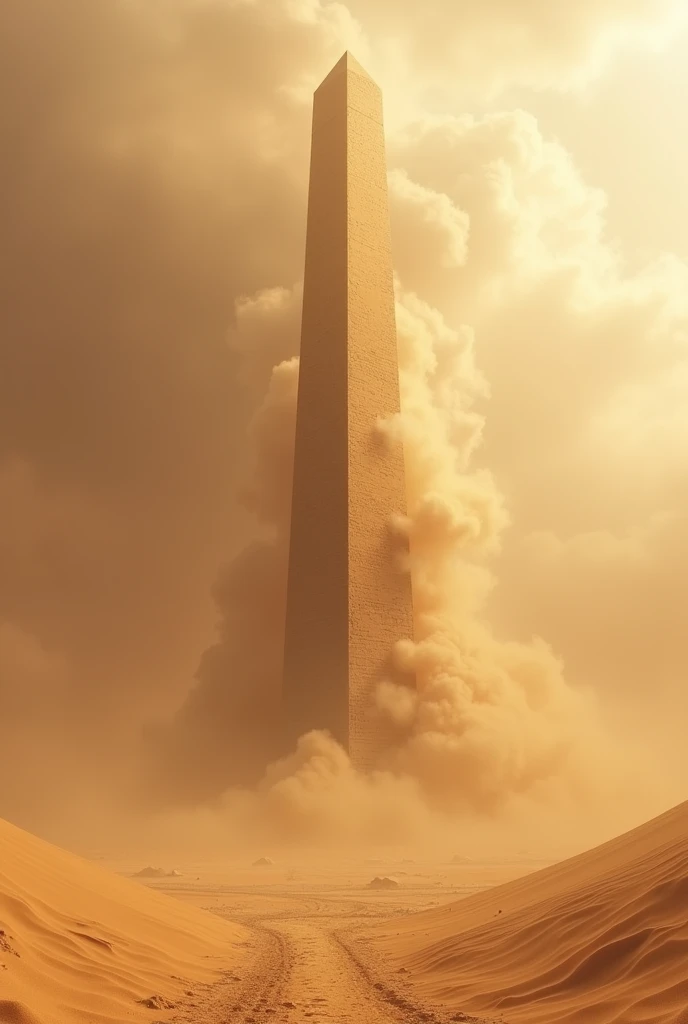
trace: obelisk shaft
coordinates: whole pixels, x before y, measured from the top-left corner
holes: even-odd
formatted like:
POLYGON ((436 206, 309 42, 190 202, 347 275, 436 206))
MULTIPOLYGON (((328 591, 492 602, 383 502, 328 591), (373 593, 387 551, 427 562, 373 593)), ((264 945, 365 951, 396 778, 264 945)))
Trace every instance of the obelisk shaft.
POLYGON ((393 555, 390 525, 394 513, 405 512, 405 484, 402 447, 386 446, 377 429, 378 419, 399 411, 399 379, 381 90, 347 53, 316 91, 314 105, 288 588, 284 677, 284 703, 288 734, 292 739, 311 728, 327 729, 347 747, 355 764, 370 766, 386 743, 386 733, 373 705, 375 684, 392 674, 391 653, 396 640, 414 635, 410 578, 400 571, 393 555))

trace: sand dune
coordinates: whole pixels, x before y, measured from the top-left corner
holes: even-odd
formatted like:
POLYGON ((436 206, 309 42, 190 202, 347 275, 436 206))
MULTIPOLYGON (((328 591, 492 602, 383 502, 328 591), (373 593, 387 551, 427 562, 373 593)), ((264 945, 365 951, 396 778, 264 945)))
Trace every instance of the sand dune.
POLYGON ((377 927, 372 943, 395 969, 406 968, 416 998, 466 1014, 522 1024, 688 1024, 688 802, 633 831, 587 853, 524 878, 449 905, 377 927))
POLYGON ((246 935, 242 928, 132 882, 110 874, 92 864, 52 846, 0 820, 0 1024, 69 1024, 76 1021, 103 1024, 169 1018, 168 1005, 195 985, 213 980, 222 969, 235 965, 243 958, 240 945, 246 935), (141 1002, 154 997, 149 1008, 141 1002))

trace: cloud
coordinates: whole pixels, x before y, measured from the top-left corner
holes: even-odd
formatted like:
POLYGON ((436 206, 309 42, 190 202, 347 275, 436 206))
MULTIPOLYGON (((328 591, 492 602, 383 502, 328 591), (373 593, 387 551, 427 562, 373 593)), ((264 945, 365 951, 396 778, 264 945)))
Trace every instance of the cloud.
MULTIPOLYGON (((309 109, 288 92, 317 56, 340 47, 327 21, 290 16, 286 5, 276 5, 269 17, 248 6, 174 1, 164 6, 64 2, 59 11, 43 0, 3 7, 0 51, 6 187, 2 194, 4 293, 0 348, 0 616, 65 665, 64 704, 72 708, 64 741, 78 745, 97 728, 102 738, 89 768, 110 778, 126 745, 121 740, 153 713, 169 713, 183 698, 214 625, 210 588, 219 565, 245 536, 246 513, 235 501, 246 428, 258 393, 238 378, 240 357, 231 344, 234 301, 263 287, 290 285, 299 275, 307 160, 309 109)), ((8 700, 14 678, 0 675, 0 701, 8 700)))
MULTIPOLYGON (((542 138, 534 120, 520 111, 479 118, 429 118, 406 131, 394 156, 416 180, 470 216, 470 240, 466 262, 453 284, 437 274, 432 297, 451 322, 469 321, 477 339, 476 357, 489 383, 491 397, 476 453, 478 465, 488 466, 505 494, 513 526, 501 535, 501 550, 486 612, 498 631, 525 639, 542 634, 564 658, 569 679, 594 687, 619 731, 666 757, 666 744, 673 751, 665 785, 679 798, 686 769, 667 709, 683 706, 676 687, 685 666, 676 624, 686 551, 686 472, 683 454, 688 438, 685 404, 678 400, 688 367, 687 266, 669 255, 632 271, 607 237, 602 196, 582 181, 565 149, 542 138)), ((422 287, 428 276, 422 260, 406 265, 406 285, 422 287)))
MULTIPOLYGON (((248 486, 242 490, 244 504, 266 528, 264 535, 253 540, 221 570, 212 591, 221 616, 218 641, 203 654, 196 676, 196 683, 169 725, 160 724, 147 730, 151 744, 149 770, 153 778, 151 799, 181 805, 218 797, 228 786, 256 781, 280 746, 280 705, 292 474, 298 373, 298 360, 293 358, 273 368, 266 396, 249 424, 248 486)), ((275 307, 266 295, 243 307, 247 311, 263 310, 270 333, 275 307)), ((280 307, 287 317, 291 314, 290 296, 286 295, 280 307)))
POLYGON ((398 68, 413 67, 417 81, 446 90, 498 90, 513 84, 567 88, 585 81, 597 72, 616 50, 625 46, 657 46, 670 35, 685 14, 680 0, 583 0, 575 4, 537 0, 492 0, 476 5, 467 0, 431 0, 421 8, 411 0, 375 0, 350 0, 348 7, 372 36, 384 40, 383 50, 398 68))

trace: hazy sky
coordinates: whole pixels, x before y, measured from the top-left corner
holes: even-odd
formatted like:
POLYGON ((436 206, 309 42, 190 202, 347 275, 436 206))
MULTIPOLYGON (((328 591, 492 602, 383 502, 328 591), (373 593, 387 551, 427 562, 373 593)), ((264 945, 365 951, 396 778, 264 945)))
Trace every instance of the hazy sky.
POLYGON ((605 190, 609 238, 617 240, 630 259, 638 262, 649 259, 659 251, 672 251, 685 260, 688 256, 688 196, 682 182, 688 159, 688 138, 680 128, 684 99, 688 92, 688 29, 677 30, 659 53, 643 51, 620 55, 583 91, 559 93, 514 90, 508 99, 534 112, 545 134, 557 138, 572 154, 586 181, 605 190))
POLYGON ((410 425, 413 521, 425 579, 453 566, 440 616, 452 654, 449 691, 439 693, 430 653, 425 703, 414 711, 415 745, 401 755, 401 769, 437 802, 488 809, 564 778, 594 790, 599 730, 609 729, 611 762, 648 757, 662 776, 645 803, 649 812, 688 795, 681 723, 688 708, 683 612, 688 596, 688 210, 685 191, 688 30, 684 3, 667 0, 464 0, 350 0, 102 0, 5 0, 0 11, 0 111, 4 185, 0 198, 0 743, 14 769, 0 778, 0 814, 45 830, 78 808, 148 790, 152 802, 198 802, 221 795, 262 732, 265 700, 277 690, 296 361, 270 371, 297 354, 312 90, 348 46, 385 88, 391 203, 407 401, 425 411, 410 425), (444 504, 443 547, 422 533, 432 489, 444 504), (485 691, 497 712, 488 722, 476 710, 485 691), (601 713, 581 710, 590 689, 601 713))

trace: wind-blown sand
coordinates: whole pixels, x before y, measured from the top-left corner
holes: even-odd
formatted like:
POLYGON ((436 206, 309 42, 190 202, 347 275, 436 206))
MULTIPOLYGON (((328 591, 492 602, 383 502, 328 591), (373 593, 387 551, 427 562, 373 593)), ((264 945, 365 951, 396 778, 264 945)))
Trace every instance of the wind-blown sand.
POLYGON ((436 909, 376 926, 371 944, 390 971, 406 970, 407 992, 417 1000, 467 1015, 453 1019, 494 1018, 513 1024, 688 1024, 688 806, 687 802, 631 832, 589 852, 526 877, 436 909))
POLYGON ((46 843, 0 819, 0 1024, 67 1024, 85 1022, 103 1024, 167 1019, 172 1004, 239 963, 245 953, 241 945, 248 934, 239 926, 120 877, 46 843), (138 1001, 157 997, 149 1007, 138 1001))

